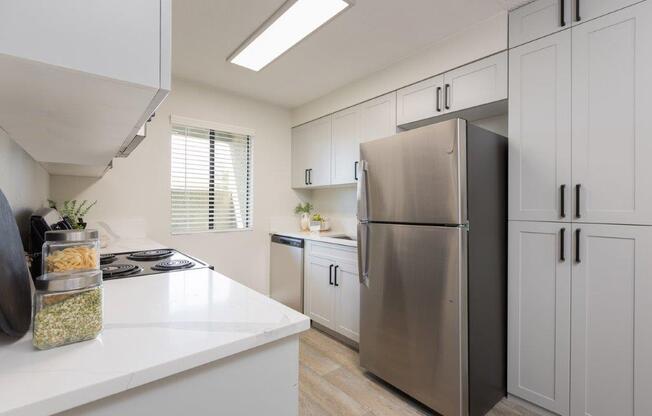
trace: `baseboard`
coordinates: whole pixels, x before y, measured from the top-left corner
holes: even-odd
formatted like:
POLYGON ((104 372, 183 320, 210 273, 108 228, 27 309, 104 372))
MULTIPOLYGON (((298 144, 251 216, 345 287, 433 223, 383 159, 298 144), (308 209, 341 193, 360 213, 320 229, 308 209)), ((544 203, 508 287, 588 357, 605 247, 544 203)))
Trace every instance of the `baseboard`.
POLYGON ((318 330, 343 343, 357 351, 359 351, 359 344, 356 342, 328 328, 327 328, 322 325, 311 320, 312 327, 318 330))

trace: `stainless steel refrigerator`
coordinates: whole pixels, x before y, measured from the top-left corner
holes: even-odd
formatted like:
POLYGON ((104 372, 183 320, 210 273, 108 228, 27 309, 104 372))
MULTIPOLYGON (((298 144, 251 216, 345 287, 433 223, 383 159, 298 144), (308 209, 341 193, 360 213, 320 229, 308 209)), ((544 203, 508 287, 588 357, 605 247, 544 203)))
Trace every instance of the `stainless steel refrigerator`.
POLYGON ((361 293, 360 342, 360 365, 444 416, 483 415, 506 394, 506 318, 507 144, 505 138, 472 125, 461 119, 454 119, 361 144, 358 192, 358 234, 361 293))

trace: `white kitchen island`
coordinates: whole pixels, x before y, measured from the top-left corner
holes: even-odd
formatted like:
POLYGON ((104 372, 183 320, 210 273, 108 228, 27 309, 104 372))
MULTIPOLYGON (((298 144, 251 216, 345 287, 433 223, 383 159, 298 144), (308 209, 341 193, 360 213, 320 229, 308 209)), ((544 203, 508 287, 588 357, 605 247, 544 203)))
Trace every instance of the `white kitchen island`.
POLYGON ((18 340, 0 337, 0 415, 43 415, 61 412, 65 415, 232 415, 298 415, 298 334, 311 326, 308 318, 210 269, 193 270, 107 281, 104 286, 104 331, 98 339, 40 352, 31 346, 31 333, 18 340))

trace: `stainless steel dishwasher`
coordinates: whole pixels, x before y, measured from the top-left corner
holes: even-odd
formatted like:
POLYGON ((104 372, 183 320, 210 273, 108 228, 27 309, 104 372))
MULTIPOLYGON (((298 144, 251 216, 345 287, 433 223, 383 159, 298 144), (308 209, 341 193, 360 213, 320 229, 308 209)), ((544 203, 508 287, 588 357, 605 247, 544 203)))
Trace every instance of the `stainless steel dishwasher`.
POLYGON ((275 234, 271 236, 270 261, 270 296, 274 299, 300 312, 303 312, 303 252, 304 242, 302 239, 283 236, 275 234))

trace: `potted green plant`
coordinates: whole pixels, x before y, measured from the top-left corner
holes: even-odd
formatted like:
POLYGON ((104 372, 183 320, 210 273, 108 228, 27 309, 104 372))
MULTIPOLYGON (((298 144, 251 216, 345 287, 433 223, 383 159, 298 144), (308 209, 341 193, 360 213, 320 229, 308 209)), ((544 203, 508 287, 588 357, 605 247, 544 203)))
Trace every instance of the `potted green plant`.
MULTIPOLYGON (((64 201, 63 208, 59 211, 63 217, 68 217, 73 223, 73 227, 76 229, 85 229, 87 223, 83 220, 92 207, 96 205, 97 201, 91 202, 85 199, 78 204, 78 200, 73 200, 71 201, 64 201)), ((56 203, 52 200, 48 200, 50 207, 57 209, 56 203)))
POLYGON ((299 203, 295 208, 294 212, 301 217, 300 223, 300 227, 302 231, 308 231, 310 224, 310 214, 314 208, 313 205, 308 202, 303 203, 299 203))

